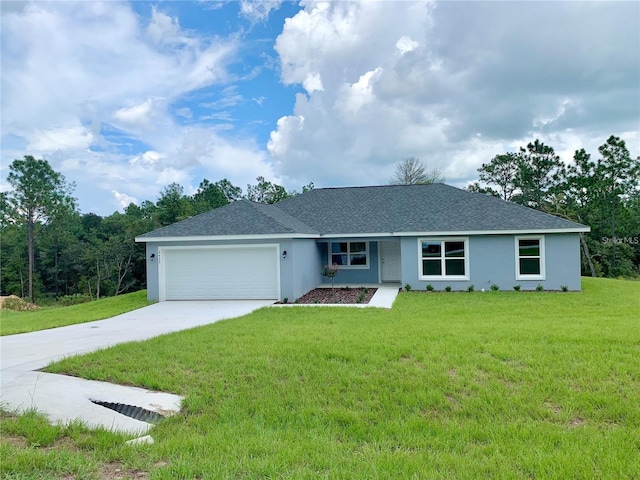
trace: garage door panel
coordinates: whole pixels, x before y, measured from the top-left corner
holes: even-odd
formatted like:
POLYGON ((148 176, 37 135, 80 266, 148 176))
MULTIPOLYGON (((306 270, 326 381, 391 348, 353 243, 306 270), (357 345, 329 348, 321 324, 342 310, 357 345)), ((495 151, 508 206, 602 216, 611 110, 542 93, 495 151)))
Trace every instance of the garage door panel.
POLYGON ((258 247, 253 246, 241 248, 207 248, 166 250, 163 255, 165 295, 165 300, 185 300, 252 299, 278 299, 278 255, 276 246, 258 247))

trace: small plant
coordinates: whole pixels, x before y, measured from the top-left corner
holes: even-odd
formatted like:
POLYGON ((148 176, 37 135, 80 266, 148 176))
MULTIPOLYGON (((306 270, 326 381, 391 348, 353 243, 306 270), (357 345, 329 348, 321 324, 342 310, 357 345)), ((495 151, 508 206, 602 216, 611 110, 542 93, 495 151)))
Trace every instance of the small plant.
POLYGON ((321 275, 327 277, 331 279, 332 291, 332 295, 335 295, 334 282, 334 278, 337 274, 339 272, 339 268, 336 262, 331 265, 325 265, 321 271, 321 275))
POLYGON ((407 283, 404 287, 405 291, 407 292, 411 291, 411 285, 407 283))
POLYGON ((286 304, 288 303, 288 297, 284 297, 283 299, 283 303, 286 304))
POLYGON ((544 290, 544 288, 542 284, 539 284, 537 285, 535 290, 539 292, 545 291, 544 290))
POLYGON ((452 289, 451 286, 447 285, 445 288, 446 293, 447 292, 451 292, 452 289))
POLYGON ((432 292, 434 289, 433 285, 429 284, 426 287, 426 289, 427 291, 432 292))
POLYGON ((363 287, 364 294, 368 294, 369 292, 369 288, 364 287, 364 289, 363 287))
POLYGON ((512 288, 516 291, 520 291, 521 289, 521 285, 516 285, 512 288))
POLYGON ((492 284, 490 288, 491 288, 492 291, 499 291, 500 289, 500 287, 496 284, 492 284))
POLYGON ((474 285, 472 284, 467 287, 467 290, 469 293, 474 292, 474 285))
POLYGON ((567 285, 563 285, 562 284, 561 289, 563 292, 568 292, 569 289, 567 285))
POLYGON ((75 294, 62 296, 57 299, 57 303, 62 306, 67 306, 80 304, 89 302, 93 300, 93 298, 86 294, 77 293, 75 294))
POLYGON ((365 297, 365 293, 363 292, 361 292, 358 296, 356 302, 357 303, 361 303, 363 302, 365 297))

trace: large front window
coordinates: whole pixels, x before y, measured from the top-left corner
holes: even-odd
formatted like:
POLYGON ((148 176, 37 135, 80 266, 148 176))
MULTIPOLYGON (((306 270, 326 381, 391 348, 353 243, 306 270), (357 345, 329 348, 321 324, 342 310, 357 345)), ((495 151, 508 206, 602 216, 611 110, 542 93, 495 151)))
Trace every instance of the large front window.
POLYGON ((457 239, 419 239, 419 246, 420 270, 420 278, 425 280, 432 279, 455 279, 464 280, 468 279, 468 242, 467 238, 457 239))
POLYGON ((544 245, 544 237, 516 237, 516 279, 521 280, 545 280, 544 245))
POLYGON ((335 264, 342 268, 363 268, 367 267, 369 263, 368 246, 368 242, 332 242, 330 245, 330 256, 329 260, 331 264, 335 264))

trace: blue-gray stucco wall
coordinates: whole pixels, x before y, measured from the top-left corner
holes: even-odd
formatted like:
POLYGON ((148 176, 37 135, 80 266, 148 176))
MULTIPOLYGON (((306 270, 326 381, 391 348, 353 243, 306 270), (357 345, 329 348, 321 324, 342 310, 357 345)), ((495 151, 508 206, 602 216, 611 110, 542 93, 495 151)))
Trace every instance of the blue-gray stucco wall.
POLYGON ((322 263, 316 241, 309 239, 262 239, 258 240, 198 241, 180 242, 149 242, 146 246, 147 290, 147 296, 150 301, 159 301, 158 248, 163 247, 230 245, 272 244, 278 244, 281 252, 287 251, 286 259, 280 256, 280 281, 281 299, 286 298, 292 301, 320 284, 322 263))
MULTIPOLYGON (((334 278, 334 282, 338 284, 352 284, 356 285, 373 284, 377 284, 379 281, 378 241, 367 241, 369 250, 369 263, 366 268, 346 269, 340 269, 338 273, 334 278)), ((328 265, 330 261, 328 254, 328 242, 319 242, 318 244, 322 265, 328 265)), ((327 284, 331 284, 331 279, 327 277, 321 277, 321 282, 327 284)), ((339 239, 339 241, 366 241, 362 239, 339 239)))
POLYGON ((502 290, 513 290, 514 285, 520 285, 522 290, 534 290, 539 283, 547 290, 560 290, 562 286, 566 286, 571 290, 581 290, 579 234, 569 233, 565 234, 545 234, 545 258, 546 280, 516 280, 516 249, 514 235, 491 235, 469 236, 469 281, 433 280, 425 281, 419 279, 418 241, 416 237, 405 237, 401 239, 402 285, 410 284, 413 289, 425 289, 429 283, 437 290, 444 290, 447 285, 454 290, 465 290, 472 284, 476 290, 489 289, 494 283, 502 290))

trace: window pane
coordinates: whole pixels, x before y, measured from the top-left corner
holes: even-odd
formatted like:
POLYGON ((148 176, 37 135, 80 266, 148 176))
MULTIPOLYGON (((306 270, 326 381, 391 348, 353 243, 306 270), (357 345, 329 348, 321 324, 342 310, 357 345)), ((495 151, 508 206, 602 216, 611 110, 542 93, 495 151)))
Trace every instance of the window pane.
POLYGON ((353 253, 362 253, 366 252, 366 243, 364 242, 354 242, 350 243, 350 252, 353 253))
POLYGON ((445 257, 464 257, 464 242, 445 242, 445 257))
POLYGON ((540 258, 519 258, 520 266, 520 275, 540 275, 540 258))
POLYGON ((458 275, 462 276, 466 274, 465 273, 464 259, 447 259, 445 261, 446 275, 449 276, 458 275))
POLYGON ((332 253, 347 253, 347 245, 349 245, 345 242, 340 242, 338 243, 332 243, 332 253))
POLYGON ((431 257, 441 257, 441 242, 422 242, 422 255, 424 258, 431 257))
POLYGON ((439 260, 423 260, 423 275, 428 276, 434 275, 435 276, 442 276, 441 261, 439 260))
POLYGON ((354 254, 352 255, 351 256, 351 265, 366 265, 366 254, 354 254))
POLYGON ((532 240, 519 240, 519 256, 540 256, 540 242, 537 238, 532 240))
POLYGON ((332 263, 334 263, 338 265, 347 265, 347 255, 333 254, 332 255, 332 263))

